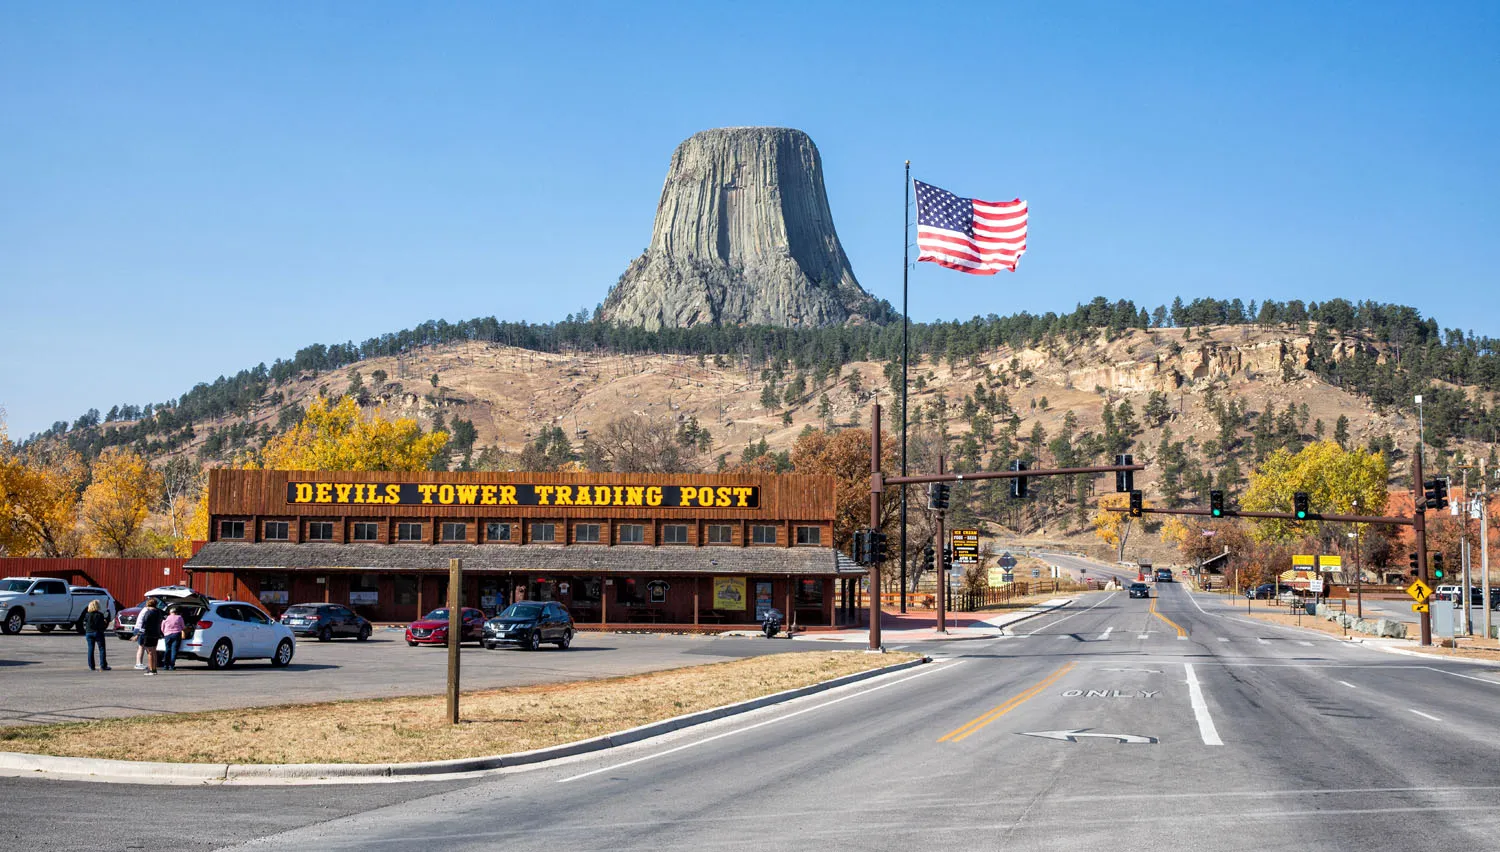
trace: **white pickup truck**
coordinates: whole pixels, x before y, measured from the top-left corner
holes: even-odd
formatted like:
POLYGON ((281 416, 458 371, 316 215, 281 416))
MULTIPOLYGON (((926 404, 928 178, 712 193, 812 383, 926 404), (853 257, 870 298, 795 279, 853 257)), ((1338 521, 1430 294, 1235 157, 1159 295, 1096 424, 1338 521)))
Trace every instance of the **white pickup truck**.
POLYGON ((49 632, 56 627, 73 628, 82 633, 82 618, 89 603, 97 599, 107 617, 113 617, 116 608, 114 599, 107 590, 96 587, 70 585, 63 580, 51 578, 13 578, 0 579, 0 633, 11 635, 19 632, 26 623, 34 624, 43 632, 49 632))

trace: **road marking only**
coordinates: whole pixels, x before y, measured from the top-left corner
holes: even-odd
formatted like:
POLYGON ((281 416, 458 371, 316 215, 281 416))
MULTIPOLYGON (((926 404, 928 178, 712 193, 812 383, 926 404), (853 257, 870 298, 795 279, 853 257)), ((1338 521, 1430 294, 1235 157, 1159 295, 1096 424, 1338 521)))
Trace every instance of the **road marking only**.
POLYGON ((1156 610, 1157 598, 1151 598, 1150 613, 1163 621, 1176 630, 1179 639, 1187 639, 1187 632, 1181 627, 1161 613, 1156 610))
POLYGON ((1437 722, 1443 721, 1437 717, 1421 711, 1410 708, 1408 708, 1410 712, 1427 719, 1437 722))

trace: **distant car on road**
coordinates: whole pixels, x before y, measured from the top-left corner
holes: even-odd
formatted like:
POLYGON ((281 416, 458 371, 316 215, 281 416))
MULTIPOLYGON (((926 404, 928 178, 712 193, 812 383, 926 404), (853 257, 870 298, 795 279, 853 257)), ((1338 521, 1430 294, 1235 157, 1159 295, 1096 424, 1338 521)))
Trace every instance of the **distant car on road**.
POLYGON ((1155 572, 1155 582, 1174 582, 1174 578, 1171 569, 1157 569, 1155 572))
POLYGON ((1128 596, 1131 598, 1150 598, 1150 588, 1145 582, 1135 582, 1130 585, 1128 589, 1128 596))
POLYGON ((321 641, 329 641, 337 637, 352 637, 359 641, 366 641, 372 633, 372 623, 343 605, 326 603, 293 604, 283 613, 280 622, 290 628, 297 636, 315 636, 321 641))
POLYGON ((575 631, 573 619, 565 607, 555 602, 527 601, 513 604, 485 624, 483 642, 485 648, 491 650, 502 644, 515 644, 526 650, 535 651, 544 643, 554 643, 563 651, 569 647, 575 631))
MULTIPOLYGON (((405 638, 409 646, 424 645, 446 645, 448 641, 449 609, 445 608, 437 608, 428 613, 421 619, 410 624, 406 629, 405 638)), ((485 616, 481 610, 470 608, 462 608, 461 613, 462 624, 460 642, 471 641, 478 642, 482 641, 485 616)))
POLYGON ((1261 584, 1245 592, 1246 598, 1257 599, 1270 599, 1276 596, 1276 585, 1268 583, 1266 584, 1261 584))

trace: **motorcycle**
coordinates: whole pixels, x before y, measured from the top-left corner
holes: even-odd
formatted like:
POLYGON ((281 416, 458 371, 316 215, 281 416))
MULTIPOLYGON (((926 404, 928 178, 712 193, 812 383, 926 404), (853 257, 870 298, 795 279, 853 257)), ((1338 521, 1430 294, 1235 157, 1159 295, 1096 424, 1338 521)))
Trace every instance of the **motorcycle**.
POLYGON ((771 608, 764 612, 762 623, 762 628, 764 633, 767 638, 774 638, 780 631, 784 622, 784 615, 779 609, 771 608))

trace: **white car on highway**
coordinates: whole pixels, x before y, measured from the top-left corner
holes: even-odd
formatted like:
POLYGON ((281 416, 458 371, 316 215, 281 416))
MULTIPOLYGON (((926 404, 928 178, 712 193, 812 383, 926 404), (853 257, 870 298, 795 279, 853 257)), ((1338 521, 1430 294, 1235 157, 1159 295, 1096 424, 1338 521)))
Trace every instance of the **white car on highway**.
POLYGON ((272 666, 286 667, 294 657, 296 641, 292 629, 275 621, 254 605, 242 602, 213 600, 183 641, 179 656, 206 661, 210 669, 223 669, 242 659, 269 659, 272 666))

